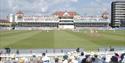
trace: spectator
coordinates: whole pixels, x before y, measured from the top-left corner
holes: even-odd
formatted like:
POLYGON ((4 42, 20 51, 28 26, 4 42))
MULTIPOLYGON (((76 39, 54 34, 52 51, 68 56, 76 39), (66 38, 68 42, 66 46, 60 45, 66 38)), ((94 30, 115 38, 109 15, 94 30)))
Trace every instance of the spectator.
POLYGON ((50 59, 47 55, 46 57, 46 53, 43 53, 42 55, 42 59, 43 63, 50 63, 50 59))
POLYGON ((110 45, 110 51, 114 51, 114 47, 113 49, 110 45))
POLYGON ((73 57, 75 58, 73 59, 72 60, 73 63, 78 63, 77 57, 73 57))
POLYGON ((76 52, 80 52, 80 48, 78 48, 77 47, 76 52))
POLYGON ((42 57, 40 55, 37 59, 37 63, 42 63, 42 57))
POLYGON ((62 58, 59 58, 59 59, 58 63, 63 63, 62 58))
POLYGON ((63 60, 64 58, 63 63, 68 63, 68 56, 66 55, 64 55, 63 58, 63 60))
POLYGON ((23 57, 19 58, 19 59, 18 63, 24 63, 24 61, 25 61, 23 57))
POLYGON ((125 60, 125 53, 123 53, 122 55, 121 53, 121 58, 120 62, 125 61, 124 58, 125 60))
POLYGON ((68 63, 72 63, 72 59, 70 59, 69 58, 68 63))
POLYGON ((95 60, 95 58, 93 57, 91 58, 92 62, 92 63, 96 63, 95 60))
POLYGON ((118 63, 118 58, 116 56, 112 56, 110 63, 118 63))
POLYGON ((7 54, 10 54, 11 50, 10 48, 5 48, 7 54))
POLYGON ((98 55, 94 55, 95 61, 95 63, 102 63, 102 60, 98 58, 98 55))
POLYGON ((72 56, 68 61, 68 63, 78 63, 78 61, 76 57, 74 56, 72 56))
POLYGON ((33 55, 30 63, 37 63, 37 59, 36 55, 33 55))
POLYGON ((63 57, 64 61, 66 59, 68 59, 68 57, 69 56, 65 55, 63 57))
POLYGON ((18 51, 17 49, 16 54, 19 54, 19 50, 18 51))
POLYGON ((125 55, 123 59, 121 62, 121 63, 125 63, 125 55))
POLYGON ((59 62, 59 58, 55 58, 55 63, 58 63, 59 62))
POLYGON ((106 61, 106 57, 102 57, 102 63, 108 63, 106 61))
POLYGON ((82 59, 81 63, 91 63, 90 56, 91 55, 86 55, 86 57, 82 59))
POLYGON ((0 57, 0 62, 2 58, 3 57, 0 57))
POLYGON ((118 53, 115 53, 115 55, 118 59, 118 63, 119 62, 121 58, 120 57, 118 53))
MULTIPOLYGON (((0 61, 2 60, 2 58, 1 55, 2 53, 0 52, 0 61)), ((1 63, 1 62, 0 62, 1 63)))
POLYGON ((65 59, 64 58, 63 63, 68 63, 68 61, 69 60, 65 59))
POLYGON ((81 63, 82 59, 85 58, 84 53, 85 52, 81 52, 81 54, 78 58, 78 63, 81 63))

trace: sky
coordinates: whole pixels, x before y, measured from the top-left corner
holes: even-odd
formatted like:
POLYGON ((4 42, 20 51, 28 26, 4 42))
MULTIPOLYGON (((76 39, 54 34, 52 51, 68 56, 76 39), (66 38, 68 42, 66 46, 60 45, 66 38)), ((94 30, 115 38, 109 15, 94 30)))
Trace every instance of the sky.
POLYGON ((50 15, 56 11, 75 11, 79 14, 83 16, 94 16, 101 15, 101 13, 103 13, 105 11, 109 12, 110 15, 111 8, 110 10, 111 4, 111 2, 114 0, 0 0, 0 19, 2 19, 6 18, 6 16, 12 13, 13 14, 17 13, 15 12, 19 10, 20 10, 24 12, 25 15, 34 15, 38 16, 45 15, 50 15))

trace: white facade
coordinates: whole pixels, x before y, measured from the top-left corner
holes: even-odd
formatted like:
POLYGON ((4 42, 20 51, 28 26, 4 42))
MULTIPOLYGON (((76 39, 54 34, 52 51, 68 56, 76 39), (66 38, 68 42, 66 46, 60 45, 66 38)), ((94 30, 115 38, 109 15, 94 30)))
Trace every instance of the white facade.
POLYGON ((75 22, 85 22, 89 23, 88 22, 92 23, 101 22, 99 23, 104 22, 110 23, 110 19, 103 19, 102 17, 98 16, 75 16, 74 19, 75 22))
POLYGON ((22 12, 22 14, 19 13, 14 16, 15 15, 10 15, 10 22, 16 22, 18 25, 18 27, 45 27, 43 28, 48 27, 52 28, 67 29, 73 29, 77 27, 85 27, 85 26, 89 27, 89 26, 91 27, 95 25, 96 28, 96 26, 98 27, 102 25, 103 26, 109 26, 107 25, 111 22, 110 21, 109 19, 105 19, 99 16, 83 16, 68 14, 68 12, 63 12, 65 13, 60 16, 56 15, 48 16, 25 16, 22 12))
MULTIPOLYGON (((12 14, 10 14, 9 17, 9 21, 11 22, 15 21, 13 22, 59 22, 60 20, 73 20, 75 22, 106 22, 110 23, 110 19, 103 19, 102 17, 98 16, 82 16, 76 15, 72 18, 74 19, 68 18, 70 19, 59 19, 57 15, 49 16, 25 16, 22 14, 16 14, 15 16, 12 14), (17 18, 20 16, 21 16, 21 19, 17 18)), ((64 17, 66 15, 67 16, 70 14, 66 13, 68 12, 64 13, 64 17)))
POLYGON ((14 21, 14 16, 15 15, 11 14, 9 16, 9 21, 12 22, 14 21))
POLYGON ((23 18, 22 19, 18 19, 17 16, 15 16, 16 18, 15 22, 58 22, 58 20, 57 16, 23 16, 23 18))

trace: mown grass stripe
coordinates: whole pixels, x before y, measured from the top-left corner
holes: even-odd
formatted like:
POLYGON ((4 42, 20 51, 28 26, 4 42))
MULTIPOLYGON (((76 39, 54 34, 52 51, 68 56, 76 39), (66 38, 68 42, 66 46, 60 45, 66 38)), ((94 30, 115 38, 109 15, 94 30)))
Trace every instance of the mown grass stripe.
POLYGON ((105 34, 105 36, 102 34, 106 32, 101 33, 99 32, 95 33, 97 32, 92 33, 89 31, 85 31, 87 30, 80 32, 74 32, 74 33, 70 31, 69 33, 71 33, 82 38, 86 38, 85 39, 90 41, 103 47, 106 47, 112 45, 113 46, 117 46, 115 45, 120 46, 121 46, 125 45, 124 41, 125 43, 125 40, 123 38, 125 37, 122 37, 122 38, 124 42, 121 43, 120 41, 115 41, 117 40, 121 37, 117 37, 116 39, 116 37, 113 39, 107 37, 114 37, 111 35, 112 36, 108 35, 106 36, 105 34), (114 39, 115 39, 115 40, 114 41, 114 39), (120 42, 120 43, 119 44, 119 42, 120 42))
POLYGON ((19 34, 16 34, 12 36, 2 37, 1 37, 0 41, 1 47, 0 45, 1 48, 5 47, 9 47, 8 46, 17 42, 30 36, 32 36, 33 32, 34 31, 29 31, 31 32, 24 32, 20 33, 19 31, 19 34))
POLYGON ((118 36, 121 37, 125 37, 125 31, 123 30, 118 30, 112 31, 108 30, 106 31, 102 32, 104 31, 98 31, 103 34, 118 36))
POLYGON ((114 31, 116 32, 112 31, 101 31, 97 30, 97 32, 91 33, 91 31, 89 30, 80 30, 79 32, 67 31, 48 31, 50 32, 44 31, 40 31, 36 30, 38 31, 4 31, 6 32, 0 31, 0 48, 8 47, 17 48, 75 48, 80 47, 88 49, 95 48, 104 47, 115 46, 119 47, 117 46, 125 46, 125 38, 124 40, 125 35, 125 31, 114 31))
POLYGON ((100 46, 98 45, 93 43, 88 40, 87 40, 83 38, 77 37, 79 36, 74 35, 74 32, 61 31, 63 32, 59 33, 56 33, 55 38, 55 46, 61 48, 61 47, 64 48, 72 48, 70 47, 76 48, 80 47, 85 48, 91 48, 95 47, 96 48, 100 46), (92 46, 91 47, 91 45, 92 45, 92 46))
MULTIPOLYGON (((30 33, 30 34, 35 33, 36 33, 37 34, 35 34, 28 37, 19 41, 17 41, 17 42, 12 44, 11 46, 13 46, 13 48, 53 48, 54 46, 53 47, 54 42, 52 41, 54 41, 53 36, 53 32, 44 32, 38 31, 40 32, 37 31, 34 32, 30 33), (36 32, 39 32, 37 33, 36 32)), ((29 34, 28 34, 28 35, 29 35, 29 34)))
POLYGON ((14 30, 10 31, 0 32, 0 37, 3 37, 12 36, 22 33, 29 32, 31 31, 15 31, 14 30))

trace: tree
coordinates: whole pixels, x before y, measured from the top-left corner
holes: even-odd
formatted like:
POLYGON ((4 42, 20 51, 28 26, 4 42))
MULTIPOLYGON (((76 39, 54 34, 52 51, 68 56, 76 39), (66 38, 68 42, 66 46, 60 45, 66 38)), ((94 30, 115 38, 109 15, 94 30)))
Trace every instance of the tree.
POLYGON ((11 26, 14 31, 15 27, 17 24, 16 22, 12 22, 11 26))

